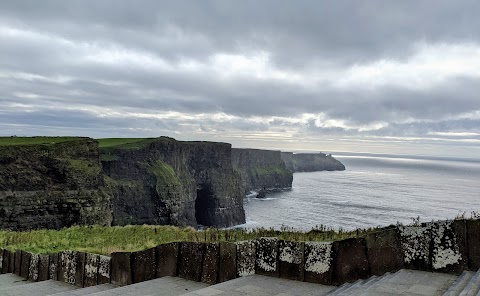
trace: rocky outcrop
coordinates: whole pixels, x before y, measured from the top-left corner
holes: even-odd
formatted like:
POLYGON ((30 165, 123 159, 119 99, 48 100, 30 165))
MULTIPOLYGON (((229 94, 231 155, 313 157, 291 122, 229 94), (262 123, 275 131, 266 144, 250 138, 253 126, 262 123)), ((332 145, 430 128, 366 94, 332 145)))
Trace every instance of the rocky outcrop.
POLYGON ((110 207, 110 193, 104 186, 104 181, 99 156, 98 143, 92 139, 78 138, 69 141, 53 144, 0 146, 0 229, 23 230, 41 228, 59 228, 66 227, 76 224, 98 224, 109 225, 112 219, 110 207))
POLYGON ((240 179, 232 170, 231 145, 226 143, 200 142, 183 142, 168 138, 158 138, 138 142, 133 145, 128 144, 102 149, 102 161, 103 169, 113 193, 113 223, 117 225, 134 224, 155 224, 190 225, 195 227, 199 225, 225 227, 245 223, 245 216, 243 206, 243 196, 240 190, 240 179))
POLYGON ((292 172, 301 172, 324 171, 341 171, 345 170, 345 166, 331 155, 327 155, 323 153, 302 153, 282 152, 281 155, 282 160, 284 161, 287 168, 292 172))
POLYGON ((293 176, 292 172, 287 169, 283 160, 282 160, 280 151, 274 151, 254 149, 238 149, 234 148, 232 151, 232 158, 234 170, 237 171, 241 178, 243 191, 246 193, 253 191, 259 192, 260 190, 273 191, 288 189, 292 187, 293 176))

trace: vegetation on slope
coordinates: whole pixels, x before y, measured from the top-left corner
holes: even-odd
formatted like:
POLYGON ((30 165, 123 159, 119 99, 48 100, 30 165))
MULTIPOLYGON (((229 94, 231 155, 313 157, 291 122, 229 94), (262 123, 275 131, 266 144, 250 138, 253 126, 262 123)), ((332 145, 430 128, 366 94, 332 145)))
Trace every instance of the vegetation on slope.
POLYGON ((263 229, 246 230, 242 229, 218 229, 210 228, 203 231, 198 231, 190 227, 180 228, 173 226, 155 226, 143 225, 141 226, 108 227, 94 226, 76 226, 59 230, 37 230, 25 232, 0 231, 0 248, 6 248, 12 250, 19 249, 36 253, 49 253, 67 250, 75 250, 109 255, 113 252, 127 251, 126 252, 143 250, 160 244, 177 241, 219 242, 224 241, 233 242, 264 237, 276 237, 287 240, 296 241, 333 241, 357 236, 361 236, 372 229, 352 231, 338 231, 322 226, 316 228, 308 232, 301 232, 286 228, 281 230, 263 229))
POLYGON ((78 140, 82 138, 76 137, 19 137, 13 136, 11 137, 0 137, 0 146, 26 145, 43 145, 54 144, 71 141, 78 140))

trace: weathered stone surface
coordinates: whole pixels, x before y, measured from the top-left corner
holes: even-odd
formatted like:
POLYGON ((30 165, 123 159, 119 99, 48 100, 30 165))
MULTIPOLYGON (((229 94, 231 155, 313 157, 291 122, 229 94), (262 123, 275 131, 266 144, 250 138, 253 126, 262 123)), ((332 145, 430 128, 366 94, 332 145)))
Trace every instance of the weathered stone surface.
POLYGON ((14 251, 9 251, 9 258, 8 273, 13 273, 15 272, 15 268, 16 262, 17 264, 16 257, 17 251, 13 252, 14 251))
POLYGON ((0 248, 0 273, 6 273, 4 272, 3 271, 3 262, 4 262, 3 258, 4 254, 4 250, 0 248))
POLYGON ((145 250, 132 253, 132 265, 133 279, 133 283, 136 283, 150 280, 156 278, 156 259, 155 248, 145 250))
POLYGON ((453 272, 457 273, 457 272, 468 269, 468 248, 467 231, 466 220, 454 220, 452 226, 453 232, 456 238, 457 245, 461 256, 460 263, 457 268, 453 272))
POLYGON ((22 252, 21 250, 17 250, 15 251, 14 260, 13 273, 19 276, 21 276, 21 268, 22 256, 22 252))
POLYGON ((58 275, 58 280, 72 285, 76 285, 76 278, 77 262, 76 258, 77 252, 75 251, 64 251, 59 253, 58 266, 59 270, 58 275))
POLYGON ((256 256, 256 242, 252 240, 250 241, 242 241, 236 243, 237 251, 237 276, 240 277, 255 274, 256 256))
POLYGON ((468 251, 468 266, 470 270, 478 270, 480 267, 480 220, 466 220, 467 231, 468 251))
POLYGON ((112 253, 111 266, 111 283, 117 285, 123 286, 132 284, 131 260, 131 252, 118 252, 112 253))
POLYGON ((201 281, 202 271, 202 262, 204 251, 205 246, 203 243, 195 242, 181 242, 180 245, 180 251, 178 271, 178 275, 183 278, 194 281, 201 281))
POLYGON ((84 287, 84 280, 85 268, 86 254, 83 252, 76 252, 75 257, 76 264, 75 275, 75 285, 78 287, 84 287))
POLYGON ((293 280, 303 281, 304 277, 304 242, 296 242, 280 240, 279 243, 279 273, 280 277, 293 280))
POLYGON ((391 228, 368 234, 365 238, 366 239, 367 255, 370 266, 370 271, 372 275, 382 275, 387 272, 393 272, 403 268, 404 264, 403 252, 398 231, 396 228, 391 228))
POLYGON ((58 275, 60 270, 59 261, 59 257, 60 257, 59 253, 52 253, 54 254, 49 254, 49 279, 54 280, 58 280, 58 275))
POLYGON ((352 238, 340 241, 333 242, 333 252, 334 256, 333 263, 333 271, 332 284, 342 284, 348 282, 352 282, 361 279, 369 277, 369 265, 366 253, 366 244, 364 238, 352 238))
POLYGON ((50 256, 47 254, 40 254, 39 257, 38 277, 38 281, 45 281, 49 279, 49 264, 50 256))
POLYGON ((98 278, 97 283, 98 285, 110 283, 111 281, 111 257, 107 256, 100 255, 99 259, 98 274, 98 278))
POLYGON ((287 169, 283 160, 282 160, 280 151, 276 151, 253 149, 240 149, 234 148, 232 151, 232 160, 234 169, 236 170, 241 177, 243 191, 247 193, 251 191, 261 192, 284 190, 292 187, 293 173, 287 169))
POLYGON ((257 239, 256 254, 256 264, 255 273, 258 274, 279 277, 278 260, 278 238, 265 237, 257 239))
POLYGON ((24 278, 24 279, 28 279, 29 275, 30 263, 32 254, 28 252, 22 251, 21 252, 21 259, 20 276, 24 278))
POLYGON ((220 245, 220 256, 219 269, 218 282, 224 282, 233 279, 237 277, 237 247, 234 243, 230 243, 222 242, 220 245))
POLYGON ((177 276, 177 267, 179 252, 179 243, 175 242, 173 243, 164 244, 157 246, 157 261, 156 265, 157 269, 157 277, 171 276, 173 277, 177 276))
POLYGON ((432 238, 431 257, 431 262, 433 270, 438 271, 455 273, 456 272, 461 272, 466 265, 461 253, 453 225, 453 221, 440 221, 438 222, 432 223, 430 229, 432 238))
POLYGON ((37 254, 31 254, 30 262, 29 267, 29 272, 28 279, 32 281, 38 281, 39 269, 39 255, 37 254))
POLYGON ((85 264, 85 271, 84 276, 85 274, 84 285, 86 287, 88 287, 97 285, 98 277, 98 269, 100 257, 100 255, 90 253, 86 253, 85 264))
POLYGON ((430 230, 430 226, 423 225, 425 226, 399 226, 400 237, 402 246, 405 268, 412 269, 426 270, 430 270, 431 268, 429 261, 430 255, 431 234, 430 230))
POLYGON ((4 249, 3 251, 2 249, 2 266, 0 270, 0 273, 4 274, 8 272, 8 270, 10 259, 10 253, 8 250, 4 249))
POLYGON ((218 282, 219 266, 219 262, 220 248, 218 243, 205 243, 205 247, 202 272, 201 281, 208 284, 215 284, 218 282))
POLYGON ((329 285, 332 283, 333 263, 332 264, 333 256, 333 242, 305 242, 304 249, 304 279, 306 282, 319 283, 317 284, 329 285))

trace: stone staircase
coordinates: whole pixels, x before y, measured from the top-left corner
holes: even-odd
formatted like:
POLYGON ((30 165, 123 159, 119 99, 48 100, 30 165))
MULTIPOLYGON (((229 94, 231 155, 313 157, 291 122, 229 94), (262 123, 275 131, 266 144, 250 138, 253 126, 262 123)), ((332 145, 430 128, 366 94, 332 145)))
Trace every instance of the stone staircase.
POLYGON ((203 283, 195 282, 176 277, 165 277, 121 287, 110 284, 106 284, 85 288, 80 288, 58 281, 31 282, 13 274, 6 274, 0 275, 0 296, 65 296, 69 295, 114 296, 120 295, 135 296, 191 295, 189 296, 228 295, 280 295, 285 296, 292 295, 355 295, 362 296, 393 295, 472 296, 480 296, 480 270, 476 272, 466 271, 457 277, 453 275, 412 270, 401 270, 394 273, 387 273, 381 276, 374 276, 367 279, 345 284, 338 287, 321 285, 258 275, 251 275, 214 285, 209 286, 203 283))

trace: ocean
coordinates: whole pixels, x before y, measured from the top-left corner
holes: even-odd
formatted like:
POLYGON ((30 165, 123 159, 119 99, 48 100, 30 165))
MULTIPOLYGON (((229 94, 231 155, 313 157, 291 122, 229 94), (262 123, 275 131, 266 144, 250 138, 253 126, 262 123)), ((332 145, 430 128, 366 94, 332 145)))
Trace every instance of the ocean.
POLYGON ((345 154, 334 156, 346 165, 346 171, 323 172, 306 172, 294 173, 293 190, 268 194, 266 199, 245 198, 246 224, 240 225, 247 228, 270 227, 278 229, 285 226, 300 230, 309 230, 319 225, 350 230, 355 229, 389 225, 399 223, 408 224, 419 217, 421 222, 430 220, 451 219, 463 215, 470 217, 472 212, 480 213, 480 160, 413 156, 360 154, 345 154))

